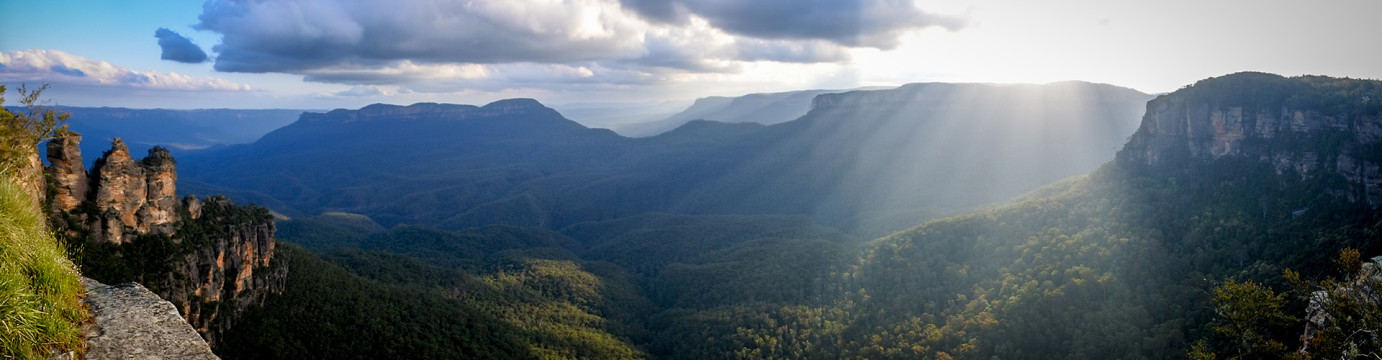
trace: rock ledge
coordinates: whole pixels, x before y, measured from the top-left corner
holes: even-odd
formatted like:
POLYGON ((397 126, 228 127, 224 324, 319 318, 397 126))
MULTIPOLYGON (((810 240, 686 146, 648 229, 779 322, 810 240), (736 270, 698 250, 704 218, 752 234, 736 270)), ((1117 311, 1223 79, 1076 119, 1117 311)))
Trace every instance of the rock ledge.
POLYGON ((95 321, 86 331, 88 351, 85 358, 91 360, 114 359, 220 359, 211 352, 209 346, 179 314, 174 306, 137 283, 130 283, 111 286, 83 277, 82 282, 88 294, 86 300, 95 321))

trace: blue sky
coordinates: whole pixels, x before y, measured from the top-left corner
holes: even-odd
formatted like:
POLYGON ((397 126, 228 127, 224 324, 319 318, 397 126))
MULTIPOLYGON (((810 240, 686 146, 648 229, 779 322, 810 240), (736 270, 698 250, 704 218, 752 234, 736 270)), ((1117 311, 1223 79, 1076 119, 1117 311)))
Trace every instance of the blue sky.
POLYGON ((678 102, 704 96, 821 88, 846 88, 930 81, 1039 83, 1066 80, 1104 82, 1151 92, 1169 91, 1203 78, 1245 70, 1382 79, 1382 44, 1374 38, 1382 32, 1382 0, 1277 1, 1213 0, 1156 2, 976 0, 765 0, 737 2, 713 0, 284 0, 138 1, 2 0, 0 8, 0 83, 52 83, 49 97, 64 105, 184 108, 309 108, 357 107, 376 102, 405 104, 422 101, 480 103, 511 97, 532 97, 549 104, 678 102), (197 52, 209 55, 208 62, 186 63, 160 58, 198 59, 197 52), (163 29, 165 44, 196 44, 163 49, 154 34, 163 29))

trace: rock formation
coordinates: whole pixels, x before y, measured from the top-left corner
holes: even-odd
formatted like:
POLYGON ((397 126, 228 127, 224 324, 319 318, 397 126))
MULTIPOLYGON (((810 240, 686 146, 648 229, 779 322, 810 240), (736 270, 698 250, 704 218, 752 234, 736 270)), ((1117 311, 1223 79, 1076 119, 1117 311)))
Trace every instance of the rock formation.
POLYGON ((1268 166, 1283 178, 1330 180, 1324 192, 1351 202, 1364 201, 1374 208, 1382 203, 1382 173, 1376 148, 1382 136, 1382 107, 1363 90, 1376 81, 1303 77, 1290 78, 1258 73, 1240 73, 1205 80, 1190 87, 1149 101, 1141 126, 1118 156, 1120 161, 1150 167, 1183 167, 1187 162, 1232 159, 1254 162, 1268 166), (1231 96, 1223 94, 1249 94, 1231 96))
POLYGON ((203 201, 192 195, 179 199, 176 190, 176 162, 165 148, 153 147, 143 160, 134 161, 122 140, 115 139, 110 150, 97 160, 89 174, 84 170, 79 149, 80 136, 67 136, 51 140, 48 146, 49 173, 55 180, 52 207, 58 218, 64 220, 68 237, 84 237, 99 250, 115 245, 116 253, 88 252, 86 261, 108 262, 98 265, 123 269, 122 274, 138 273, 134 279, 100 279, 108 281, 136 280, 171 303, 208 343, 214 345, 242 310, 249 306, 262 303, 269 294, 282 292, 286 279, 287 266, 273 261, 275 228, 272 215, 265 209, 253 206, 237 206, 224 196, 212 196, 203 201), (165 249, 160 259, 133 259, 118 252, 120 248, 162 242, 155 249, 165 249), (109 262, 126 262, 130 264, 160 263, 166 272, 149 273, 148 266, 122 265, 109 262))
POLYGON ((50 164, 47 171, 52 175, 55 191, 52 201, 52 207, 54 212, 69 212, 76 208, 87 196, 89 182, 86 171, 78 145, 81 139, 81 135, 72 134, 68 135, 60 135, 50 140, 47 146, 47 159, 50 164))
POLYGON ((144 169, 146 188, 146 203, 136 212, 136 231, 140 233, 151 233, 167 234, 172 232, 172 225, 177 219, 177 207, 179 203, 175 184, 177 179, 176 164, 168 151, 160 147, 155 147, 149 150, 148 156, 141 160, 140 165, 144 169))
POLYGON ((89 360, 118 359, 218 359, 211 351, 208 345, 179 315, 173 305, 136 283, 109 286, 83 277, 83 283, 88 295, 85 300, 94 317, 94 323, 85 331, 87 350, 84 358, 89 360))
MULTIPOLYGON (((154 212, 165 213, 173 209, 148 209, 159 205, 150 201, 151 180, 158 180, 149 175, 165 175, 173 170, 171 163, 166 163, 157 159, 155 155, 161 152, 166 158, 167 150, 156 147, 151 149, 149 158, 155 160, 137 162, 131 157, 126 146, 122 140, 116 138, 112 145, 112 149, 96 161, 93 171, 97 178, 95 204, 102 222, 98 232, 103 240, 118 244, 126 242, 129 234, 148 234, 155 225, 141 220, 152 220, 154 212), (162 171, 146 168, 143 163, 156 163, 162 171)), ((165 184, 159 188, 172 188, 171 184, 165 184)), ((172 219, 165 219, 165 225, 172 219)), ((161 231, 166 231, 165 227, 160 227, 161 231)))

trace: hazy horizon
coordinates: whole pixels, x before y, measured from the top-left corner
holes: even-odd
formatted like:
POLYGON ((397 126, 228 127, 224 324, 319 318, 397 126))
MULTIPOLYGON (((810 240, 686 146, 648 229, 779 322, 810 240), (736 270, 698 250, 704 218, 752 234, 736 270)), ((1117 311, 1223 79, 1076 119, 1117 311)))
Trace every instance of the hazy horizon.
POLYGON ((1382 2, 1350 0, 1306 3, 1233 1, 1120 4, 1076 0, 1041 4, 1007 0, 798 2, 794 1, 744 2, 592 0, 559 3, 500 1, 445 2, 409 1, 383 3, 349 0, 299 1, 151 1, 134 3, 19 0, 0 3, 0 12, 24 15, 0 25, 0 84, 53 84, 47 95, 61 105, 92 107, 168 108, 301 109, 358 108, 371 103, 408 104, 426 102, 481 104, 505 98, 534 98, 551 105, 597 104, 626 106, 691 101, 697 98, 814 89, 843 89, 922 82, 1041 83, 1075 80, 1122 86, 1153 94, 1172 91, 1200 79, 1244 71, 1261 71, 1289 76, 1310 74, 1359 78, 1382 78, 1382 69, 1369 64, 1382 49, 1359 42, 1364 34, 1382 33, 1382 25, 1366 17, 1382 11, 1382 2))

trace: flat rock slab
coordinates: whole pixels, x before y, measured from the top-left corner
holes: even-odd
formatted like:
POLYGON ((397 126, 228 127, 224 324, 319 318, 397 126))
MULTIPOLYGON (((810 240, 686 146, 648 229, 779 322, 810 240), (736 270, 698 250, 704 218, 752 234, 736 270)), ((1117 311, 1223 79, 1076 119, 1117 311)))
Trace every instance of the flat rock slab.
POLYGON ((87 278, 82 278, 88 296, 85 300, 94 318, 94 324, 86 331, 88 351, 84 359, 95 360, 117 359, 121 360, 140 359, 220 359, 213 354, 208 345, 180 315, 174 306, 137 283, 131 283, 109 286, 87 278))

